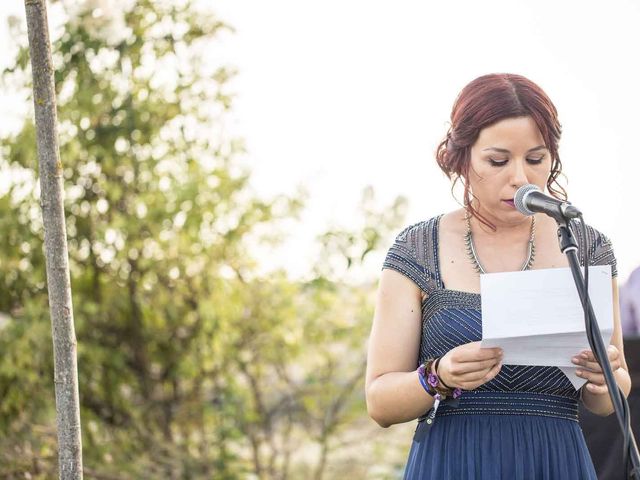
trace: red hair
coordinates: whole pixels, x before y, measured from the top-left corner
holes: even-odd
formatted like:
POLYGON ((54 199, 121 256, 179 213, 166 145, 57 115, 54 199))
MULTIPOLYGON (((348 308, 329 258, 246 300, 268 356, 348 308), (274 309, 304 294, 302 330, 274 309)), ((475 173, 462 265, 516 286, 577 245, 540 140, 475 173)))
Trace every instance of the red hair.
POLYGON ((550 176, 547 181, 547 188, 551 195, 566 200, 566 190, 556 181, 563 168, 558 153, 558 145, 561 134, 561 128, 555 107, 544 91, 537 85, 523 76, 512 74, 489 74, 477 78, 464 87, 455 101, 451 115, 451 125, 444 140, 439 144, 436 153, 436 161, 448 178, 454 178, 453 191, 456 181, 461 180, 464 186, 464 207, 481 222, 493 229, 496 228, 471 205, 471 193, 468 180, 470 164, 470 152, 482 129, 508 118, 529 116, 534 120, 551 155, 552 161, 550 176))

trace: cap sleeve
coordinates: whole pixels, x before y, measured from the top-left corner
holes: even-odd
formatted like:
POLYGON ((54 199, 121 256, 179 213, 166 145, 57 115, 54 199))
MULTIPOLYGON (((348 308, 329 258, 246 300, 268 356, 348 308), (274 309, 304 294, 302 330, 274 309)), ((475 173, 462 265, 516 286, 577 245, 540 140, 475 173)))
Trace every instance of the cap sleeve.
POLYGON ((410 279, 424 292, 428 292, 430 284, 429 280, 430 276, 424 263, 424 254, 421 250, 425 247, 425 222, 421 222, 408 227, 398 234, 393 244, 388 251, 382 269, 386 268, 396 270, 410 279))
POLYGON ((589 245, 589 263, 591 266, 600 265, 611 265, 612 277, 617 277, 617 262, 610 239, 602 233, 594 228, 587 225, 586 227, 587 233, 587 245, 589 245))

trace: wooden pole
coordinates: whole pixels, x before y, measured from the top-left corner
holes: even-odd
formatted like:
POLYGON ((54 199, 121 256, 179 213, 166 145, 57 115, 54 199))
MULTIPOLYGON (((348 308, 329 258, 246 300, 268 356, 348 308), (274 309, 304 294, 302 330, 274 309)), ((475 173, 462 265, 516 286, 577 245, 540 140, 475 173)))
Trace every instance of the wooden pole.
POLYGON ((25 0, 25 5, 32 70, 36 133, 44 230, 44 245, 54 353, 54 373, 58 442, 59 476, 61 480, 82 480, 82 450, 76 351, 77 347, 74 326, 63 197, 62 168, 59 154, 57 126, 56 101, 46 7, 46 0, 25 0))

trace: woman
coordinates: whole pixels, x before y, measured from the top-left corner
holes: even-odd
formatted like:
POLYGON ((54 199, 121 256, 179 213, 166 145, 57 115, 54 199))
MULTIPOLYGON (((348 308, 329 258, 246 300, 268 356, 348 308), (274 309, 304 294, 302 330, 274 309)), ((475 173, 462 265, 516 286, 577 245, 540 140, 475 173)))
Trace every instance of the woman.
MULTIPOLYGON (((559 250, 556 221, 544 215, 524 216, 514 208, 513 198, 520 185, 533 184, 555 196, 564 198, 564 190, 555 182, 562 170, 557 148, 561 130, 554 105, 540 87, 520 75, 494 74, 477 78, 463 89, 453 107, 449 132, 437 151, 437 163, 449 177, 464 183, 464 208, 410 226, 399 234, 383 265, 369 347, 365 395, 370 416, 384 427, 421 417, 405 469, 405 479, 579 479, 596 478, 577 418, 577 402, 581 399, 590 411, 606 416, 613 411, 603 374, 590 351, 578 352, 572 360, 588 383, 578 392, 558 368, 503 365, 500 348, 481 348, 480 273, 568 267, 568 262, 559 250), (456 406, 446 402, 462 391, 456 406), (438 409, 425 420, 424 414, 437 404, 438 409)), ((618 307, 615 258, 609 240, 592 227, 586 227, 591 264, 611 264, 613 274, 614 328, 608 355, 618 384, 628 395, 630 380, 623 352, 618 307)), ((575 232, 580 242, 581 230, 575 232)))

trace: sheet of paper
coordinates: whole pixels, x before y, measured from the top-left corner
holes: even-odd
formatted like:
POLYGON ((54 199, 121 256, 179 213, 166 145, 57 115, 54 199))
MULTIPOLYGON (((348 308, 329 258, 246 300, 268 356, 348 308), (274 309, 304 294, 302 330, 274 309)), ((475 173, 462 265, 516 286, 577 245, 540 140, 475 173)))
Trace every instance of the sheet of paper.
MULTIPOLYGON (((589 348, 585 330, 583 309, 569 268, 560 268, 517 272, 506 272, 481 275, 482 320, 483 334, 482 347, 503 347, 505 364, 553 366, 561 367, 575 386, 584 381, 575 375, 571 358, 582 350, 589 348)), ((613 303, 610 265, 590 267, 589 290, 592 305, 601 330, 605 345, 609 344, 613 326, 613 303)))

